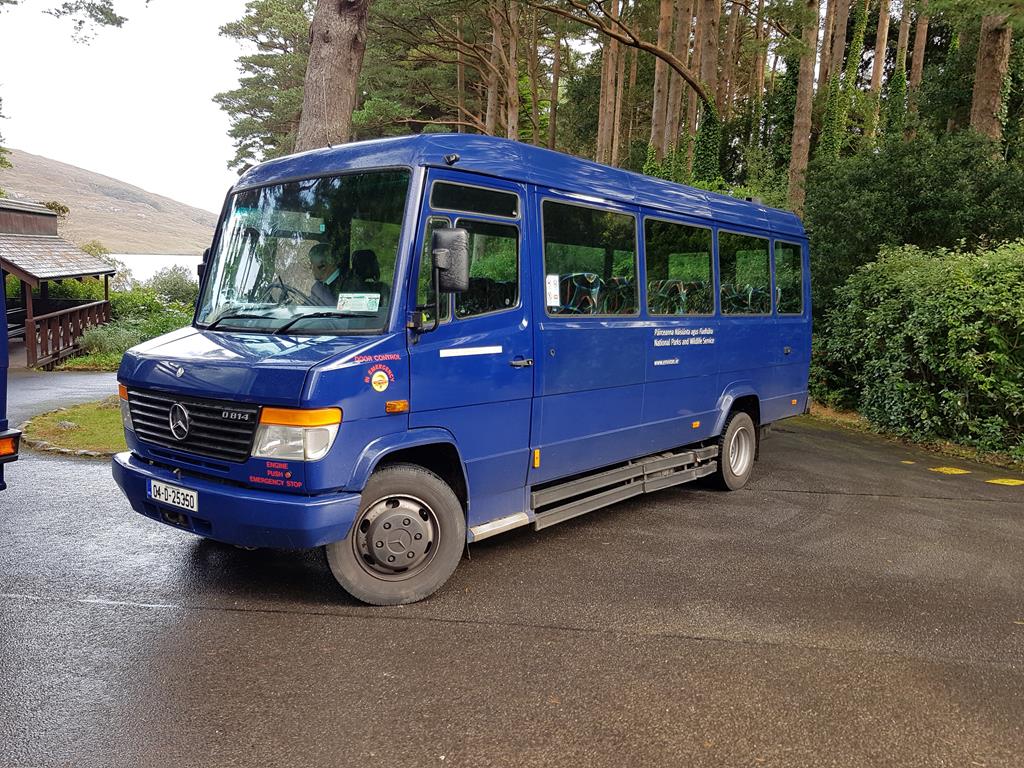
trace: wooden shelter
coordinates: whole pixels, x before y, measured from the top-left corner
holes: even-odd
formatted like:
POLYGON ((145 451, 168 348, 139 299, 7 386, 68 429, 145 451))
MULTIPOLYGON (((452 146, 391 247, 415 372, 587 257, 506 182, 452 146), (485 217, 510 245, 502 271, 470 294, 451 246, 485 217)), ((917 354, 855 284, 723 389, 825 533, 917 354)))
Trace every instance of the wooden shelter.
POLYGON ((48 367, 75 352, 82 333, 88 328, 104 324, 110 320, 109 281, 115 270, 103 259, 86 253, 60 237, 57 232, 58 215, 41 205, 0 198, 0 282, 5 282, 7 273, 20 280, 20 294, 8 303, 7 315, 10 338, 24 337, 28 366, 48 367), (50 283, 71 279, 84 280, 88 278, 102 279, 104 283, 104 300, 98 301, 49 298, 50 283))

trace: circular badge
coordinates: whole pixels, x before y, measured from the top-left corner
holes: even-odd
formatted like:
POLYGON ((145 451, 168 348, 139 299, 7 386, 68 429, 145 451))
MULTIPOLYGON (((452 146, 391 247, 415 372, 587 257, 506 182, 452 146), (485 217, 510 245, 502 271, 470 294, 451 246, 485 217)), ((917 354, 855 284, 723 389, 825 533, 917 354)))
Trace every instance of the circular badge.
POLYGON ((383 392, 389 387, 389 377, 384 371, 378 370, 371 376, 371 385, 376 392, 383 392))

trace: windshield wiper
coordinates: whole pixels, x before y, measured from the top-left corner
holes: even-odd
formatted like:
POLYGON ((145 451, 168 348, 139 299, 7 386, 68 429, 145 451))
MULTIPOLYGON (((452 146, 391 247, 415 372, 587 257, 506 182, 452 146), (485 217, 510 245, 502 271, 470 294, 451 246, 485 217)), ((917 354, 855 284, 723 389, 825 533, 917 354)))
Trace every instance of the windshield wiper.
POLYGON ((330 318, 363 317, 372 317, 374 313, 349 312, 333 310, 334 311, 323 311, 301 314, 291 318, 281 326, 274 331, 275 335, 279 335, 283 334, 293 326, 299 322, 307 319, 330 318))
POLYGON ((213 330, 221 323, 226 320, 235 319, 264 319, 274 316, 270 314, 236 313, 228 313, 218 318, 206 326, 205 330, 213 330))

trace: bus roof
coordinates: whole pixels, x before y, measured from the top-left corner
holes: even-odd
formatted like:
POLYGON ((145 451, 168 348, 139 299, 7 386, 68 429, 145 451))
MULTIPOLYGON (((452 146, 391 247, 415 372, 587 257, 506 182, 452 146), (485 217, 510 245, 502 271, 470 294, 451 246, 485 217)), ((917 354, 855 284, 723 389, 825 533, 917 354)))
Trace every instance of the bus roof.
POLYGON ((578 195, 697 216, 719 224, 747 227, 804 238, 804 229, 799 218, 791 212, 615 168, 512 140, 473 134, 421 134, 352 143, 300 153, 262 163, 246 172, 236 185, 238 189, 365 168, 407 166, 449 167, 446 156, 459 155, 450 168, 541 186, 578 195))

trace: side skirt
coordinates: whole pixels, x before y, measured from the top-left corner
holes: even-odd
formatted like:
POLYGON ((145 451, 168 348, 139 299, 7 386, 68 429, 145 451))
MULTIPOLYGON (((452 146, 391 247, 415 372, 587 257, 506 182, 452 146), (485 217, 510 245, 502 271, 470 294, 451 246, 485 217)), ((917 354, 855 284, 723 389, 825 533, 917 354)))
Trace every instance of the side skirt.
POLYGON ((535 515, 532 525, 536 531, 632 497, 688 482, 714 473, 716 469, 715 460, 718 454, 718 446, 706 446, 650 455, 607 470, 539 487, 531 492, 530 505, 535 515))

